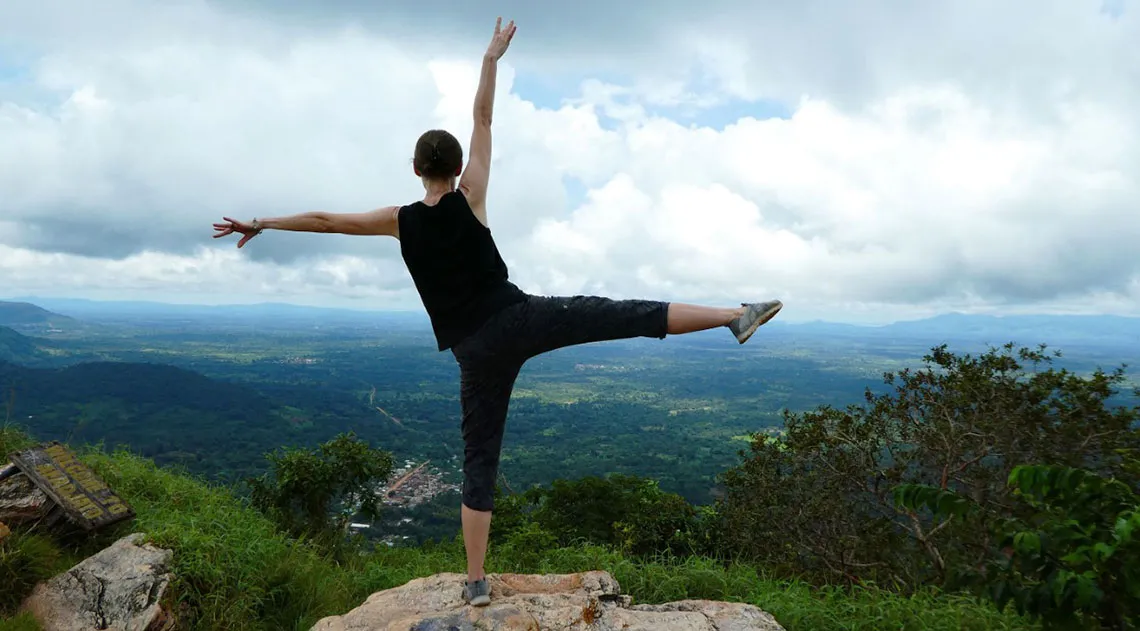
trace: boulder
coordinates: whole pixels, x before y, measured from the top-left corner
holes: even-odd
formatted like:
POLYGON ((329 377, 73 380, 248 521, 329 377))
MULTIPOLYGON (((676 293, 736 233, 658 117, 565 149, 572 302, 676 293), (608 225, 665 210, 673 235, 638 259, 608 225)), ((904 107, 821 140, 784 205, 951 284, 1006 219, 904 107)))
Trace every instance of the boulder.
POLYGON ((13 525, 31 521, 35 521, 46 517, 55 505, 42 490, 38 488, 32 480, 22 473, 16 473, 0 479, 0 520, 13 525))
POLYGON ((783 627, 769 614, 752 605, 698 600, 689 600, 659 605, 632 605, 630 596, 622 595, 617 581, 606 572, 593 571, 566 575, 526 575, 506 574, 489 576, 493 603, 481 608, 466 606, 462 596, 464 574, 439 574, 411 581, 403 586, 375 593, 360 606, 344 615, 323 618, 311 631, 693 631, 783 631, 783 627))
POLYGON ((22 607, 32 613, 45 631, 111 630, 116 631, 157 631, 167 628, 171 622, 159 603, 171 579, 168 567, 173 552, 143 543, 144 535, 137 533, 123 538, 67 571, 36 587, 22 607))

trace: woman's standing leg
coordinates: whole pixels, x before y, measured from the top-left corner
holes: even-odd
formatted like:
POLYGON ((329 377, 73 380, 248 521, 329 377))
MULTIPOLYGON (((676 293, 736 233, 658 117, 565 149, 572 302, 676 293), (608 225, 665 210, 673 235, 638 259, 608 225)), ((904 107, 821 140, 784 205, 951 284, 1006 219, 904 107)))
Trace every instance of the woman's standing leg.
POLYGON ((513 362, 461 363, 462 433, 465 445, 463 470, 464 478, 462 493, 461 521, 468 564, 468 581, 473 583, 485 577, 484 565, 487 549, 493 504, 493 496, 510 399, 521 365, 513 362))

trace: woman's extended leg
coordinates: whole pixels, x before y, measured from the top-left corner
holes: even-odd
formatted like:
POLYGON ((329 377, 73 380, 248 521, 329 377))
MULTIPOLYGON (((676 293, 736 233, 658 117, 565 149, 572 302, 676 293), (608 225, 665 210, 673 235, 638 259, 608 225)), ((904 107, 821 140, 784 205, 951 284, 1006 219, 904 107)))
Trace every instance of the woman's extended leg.
POLYGON ((748 304, 735 308, 721 308, 643 300, 617 300, 595 296, 575 296, 571 297, 533 297, 528 301, 516 340, 526 346, 523 355, 529 357, 560 348, 593 342, 641 337, 659 338, 722 327, 728 327, 740 343, 746 341, 758 327, 774 317, 783 306, 779 300, 748 304))
POLYGON ((736 337, 739 343, 743 344, 754 333, 756 329, 774 317, 782 308, 782 304, 778 299, 764 302, 742 304, 740 308, 721 309, 677 303, 670 303, 668 314, 668 334, 681 334, 710 329, 720 326, 727 326, 736 337))
POLYGON ((734 320, 746 314, 746 307, 732 308, 718 308, 679 303, 669 303, 667 314, 667 331, 669 335, 683 334, 727 326, 734 320))

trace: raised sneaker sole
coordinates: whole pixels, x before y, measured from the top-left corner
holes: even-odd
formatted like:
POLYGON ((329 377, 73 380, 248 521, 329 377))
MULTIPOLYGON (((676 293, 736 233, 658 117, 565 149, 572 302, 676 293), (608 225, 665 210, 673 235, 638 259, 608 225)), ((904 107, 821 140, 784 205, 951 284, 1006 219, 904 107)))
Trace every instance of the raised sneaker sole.
POLYGON ((783 304, 779 301, 775 301, 775 303, 762 313, 760 317, 751 324, 748 329, 742 332, 737 337, 739 344, 744 344, 760 326, 771 320, 782 308, 783 304))

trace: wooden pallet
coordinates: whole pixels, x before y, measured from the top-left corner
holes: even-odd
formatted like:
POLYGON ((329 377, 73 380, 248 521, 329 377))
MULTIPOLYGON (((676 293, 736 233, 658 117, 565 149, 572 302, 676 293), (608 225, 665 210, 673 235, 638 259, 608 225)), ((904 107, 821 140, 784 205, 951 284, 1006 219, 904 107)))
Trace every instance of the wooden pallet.
POLYGON ((54 441, 11 454, 10 459, 13 465, 39 488, 58 508, 66 519, 85 530, 90 531, 135 517, 133 509, 107 486, 90 468, 83 464, 67 446, 54 441))

